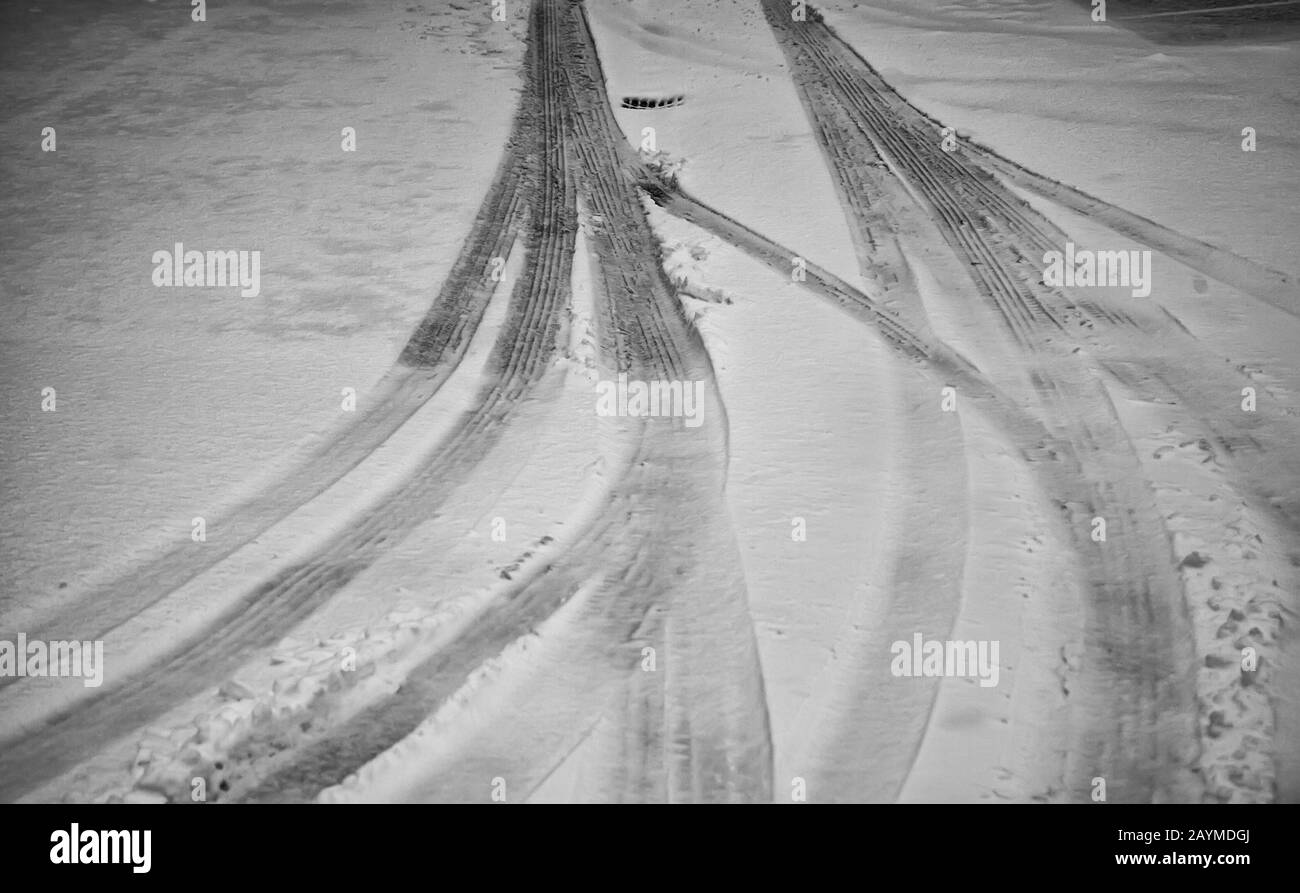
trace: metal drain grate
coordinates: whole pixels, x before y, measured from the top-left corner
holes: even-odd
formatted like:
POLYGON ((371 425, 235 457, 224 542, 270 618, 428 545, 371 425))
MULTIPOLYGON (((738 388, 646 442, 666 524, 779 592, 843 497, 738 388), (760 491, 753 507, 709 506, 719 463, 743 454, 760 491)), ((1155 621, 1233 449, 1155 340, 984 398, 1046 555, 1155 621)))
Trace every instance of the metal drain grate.
POLYGON ((654 109, 679 106, 684 103, 685 98, 684 93, 672 96, 662 97, 624 96, 621 101, 622 107, 630 109, 654 109))

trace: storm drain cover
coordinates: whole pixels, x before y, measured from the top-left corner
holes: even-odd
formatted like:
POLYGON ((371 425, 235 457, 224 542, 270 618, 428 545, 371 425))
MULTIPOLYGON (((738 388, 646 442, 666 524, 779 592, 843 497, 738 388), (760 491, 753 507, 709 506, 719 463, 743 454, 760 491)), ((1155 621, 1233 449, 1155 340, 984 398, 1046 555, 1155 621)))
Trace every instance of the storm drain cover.
POLYGON ((679 106, 684 103, 684 93, 670 96, 660 97, 632 96, 624 96, 621 101, 622 107, 630 109, 654 109, 679 106))

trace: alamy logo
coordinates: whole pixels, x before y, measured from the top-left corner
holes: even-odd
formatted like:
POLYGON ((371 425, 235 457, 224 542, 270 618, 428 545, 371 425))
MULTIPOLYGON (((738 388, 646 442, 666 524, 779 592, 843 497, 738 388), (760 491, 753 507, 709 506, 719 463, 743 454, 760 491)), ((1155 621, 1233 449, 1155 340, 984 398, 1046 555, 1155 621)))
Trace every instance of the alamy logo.
POLYGON ((627 373, 620 373, 617 382, 604 380, 597 383, 596 412, 600 416, 667 417, 683 417, 685 426, 693 428, 702 424, 701 412, 704 390, 704 381, 657 380, 651 381, 629 380, 627 373))
POLYGON ((1106 251, 1076 250, 1074 243, 1067 241, 1065 253, 1052 250, 1044 253, 1044 284, 1051 287, 1093 287, 1116 286, 1132 288, 1132 297, 1147 297, 1151 290, 1151 254, 1150 250, 1106 251))
POLYGON ((151 866, 151 831, 108 831, 80 830, 78 823, 72 823, 69 831, 59 830, 52 833, 49 840, 54 844, 50 851, 50 861, 54 864, 132 864, 134 873, 149 873, 151 866))
POLYGON ((183 243, 175 243, 174 251, 160 250, 151 255, 155 267, 151 278, 155 287, 215 287, 240 286, 242 297, 254 297, 260 294, 260 250, 184 250, 183 243))
POLYGON ((910 643, 904 640, 895 641, 891 647, 891 673, 896 677, 978 677, 980 687, 996 687, 999 677, 999 640, 985 641, 924 640, 922 634, 917 632, 910 643))
POLYGON ((84 687, 99 687, 103 680, 103 641, 28 641, 26 635, 19 633, 16 643, 0 639, 0 676, 35 677, 82 677, 84 687))

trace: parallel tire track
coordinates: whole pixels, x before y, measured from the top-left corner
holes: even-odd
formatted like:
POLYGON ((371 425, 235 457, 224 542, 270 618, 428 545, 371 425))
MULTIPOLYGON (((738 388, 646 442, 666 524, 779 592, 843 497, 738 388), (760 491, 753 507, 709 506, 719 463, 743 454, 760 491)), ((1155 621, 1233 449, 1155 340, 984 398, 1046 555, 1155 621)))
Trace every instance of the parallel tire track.
MULTIPOLYGON (((398 692, 321 737, 241 795, 243 799, 304 799, 341 780, 406 737, 460 689, 472 673, 565 604, 578 590, 596 584, 590 600, 613 655, 632 630, 690 668, 685 683, 693 689, 705 681, 704 669, 655 617, 675 599, 712 599, 718 594, 678 592, 691 566, 726 560, 724 555, 684 545, 685 530, 664 536, 681 524, 682 506, 720 496, 726 468, 715 438, 670 427, 665 420, 635 424, 639 444, 631 466, 638 474, 617 480, 601 514, 538 579, 497 599, 466 631, 411 672, 398 692), (710 493, 695 492, 682 468, 712 469, 710 493), (676 576, 664 577, 664 567, 676 567, 676 576)), ((713 378, 701 339, 690 326, 658 263, 658 247, 628 173, 627 146, 610 112, 595 47, 581 8, 565 0, 542 0, 534 5, 532 31, 565 115, 565 145, 584 204, 599 223, 591 239, 597 269, 599 357, 606 372, 644 380, 713 378)), ((629 763, 643 771, 622 773, 621 800, 769 799, 771 755, 761 678, 752 641, 749 662, 715 667, 711 696, 694 691, 687 697, 638 671, 639 653, 625 665, 617 662, 592 672, 613 673, 645 709, 631 714, 629 763), (715 698, 743 721, 722 732, 706 706, 715 698)), ((539 779, 562 754, 537 753, 539 779)), ((459 779, 452 775, 439 794, 454 800, 459 779)))
MULTIPOLYGON (((172 548, 124 578, 92 592, 27 635, 39 639, 101 639, 120 624, 234 554, 352 471, 434 396, 460 364, 487 307, 494 285, 486 274, 492 257, 505 257, 527 221, 526 186, 521 132, 527 130, 527 116, 521 107, 511 140, 462 250, 429 311, 413 333, 395 365, 377 386, 373 402, 343 429, 305 455, 287 476, 211 522, 221 534, 199 548, 188 542, 172 548)), ((17 677, 0 677, 0 687, 17 682, 17 677)))
MULTIPOLYGON (((1165 314, 1139 323, 1131 317, 1044 285, 1042 255, 1048 250, 1062 250, 1068 236, 1000 185, 997 174, 1104 224, 1296 316, 1300 294, 1294 278, 1185 236, 1023 168, 982 147, 965 145, 960 152, 943 152, 939 125, 907 102, 863 58, 829 29, 814 10, 802 25, 789 21, 788 10, 774 10, 769 2, 768 17, 781 35, 803 98, 828 157, 850 161, 833 164, 845 192, 857 193, 862 179, 852 170, 852 161, 877 151, 888 159, 922 206, 933 210, 936 222, 955 251, 967 262, 980 292, 998 307, 1006 326, 1024 348, 1037 352, 1083 343, 1101 355, 1144 358, 1174 372, 1154 391, 1134 381, 1136 397, 1149 400, 1156 391, 1171 388, 1195 411, 1200 425, 1218 442, 1250 445, 1256 435, 1263 442, 1231 471, 1287 528, 1300 524, 1300 493, 1284 490, 1284 482, 1296 480, 1297 464, 1286 459, 1287 447, 1300 431, 1283 408, 1275 434, 1253 416, 1223 412, 1226 399, 1251 382, 1227 373, 1222 359, 1165 314), (1149 334, 1167 338, 1174 347, 1157 361, 1149 334)), ((871 216, 857 211, 855 230, 865 230, 871 216)), ((865 200, 850 199, 860 209, 865 200)))
POLYGON ((1186 265, 1294 316, 1300 316, 1300 283, 1294 274, 1275 270, 1199 240, 1187 236, 1072 187, 1028 170, 981 145, 968 143, 964 146, 973 153, 973 160, 990 173, 1004 176, 1012 182, 1043 197, 1104 224, 1113 230, 1174 258, 1186 265))
MULTIPOLYGON (((97 751, 106 742, 140 727, 233 671, 258 651, 271 645, 374 561, 394 542, 429 517, 498 438, 503 421, 550 365, 562 336, 576 226, 575 190, 561 151, 561 111, 553 72, 530 51, 529 86, 522 101, 542 110, 520 118, 524 133, 516 135, 515 147, 528 153, 512 160, 523 170, 506 178, 530 190, 525 269, 512 292, 510 314, 489 364, 495 380, 425 466, 376 509, 322 546, 312 560, 277 574, 240 599, 204 635, 178 644, 146 673, 123 681, 94 699, 48 717, 41 728, 5 742, 0 758, 0 800, 10 800, 97 751), (529 189, 529 173, 539 181, 529 189)), ((439 311, 417 333, 403 363, 436 363, 440 353, 466 339, 471 321, 448 324, 455 314, 439 311)), ((483 251, 496 251, 512 224, 509 219, 497 225, 485 220, 478 230, 486 241, 470 245, 459 271, 470 291, 469 306, 478 300, 474 269, 483 251)))
MULTIPOLYGON (((1065 781, 1077 795, 1094 775, 1105 775, 1126 800, 1182 798, 1196 790, 1188 770, 1196 750, 1188 626, 1179 582, 1173 570, 1171 542, 1129 442, 1106 395, 1083 364, 1057 352, 1052 343, 1068 335, 1063 297, 1042 285, 1036 266, 1024 261, 1051 244, 1049 224, 1039 222, 991 179, 943 150, 932 128, 918 119, 866 63, 833 34, 812 9, 806 22, 794 22, 782 4, 766 0, 763 9, 788 59, 817 134, 832 158, 879 151, 931 215, 953 251, 967 262, 972 279, 1024 353, 1036 382, 1041 409, 1078 472, 1051 481, 1089 584, 1087 691, 1074 696, 1087 702, 1076 714, 1076 748, 1065 781), (1086 535, 1092 517, 1106 517, 1114 546, 1097 548, 1086 535), (855 130, 817 124, 838 118, 852 120, 855 130), (1122 701, 1122 710, 1106 709, 1107 697, 1122 701)), ((841 190, 852 190, 858 185, 835 164, 841 190)), ((866 221, 852 214, 849 223, 861 229, 866 221)))

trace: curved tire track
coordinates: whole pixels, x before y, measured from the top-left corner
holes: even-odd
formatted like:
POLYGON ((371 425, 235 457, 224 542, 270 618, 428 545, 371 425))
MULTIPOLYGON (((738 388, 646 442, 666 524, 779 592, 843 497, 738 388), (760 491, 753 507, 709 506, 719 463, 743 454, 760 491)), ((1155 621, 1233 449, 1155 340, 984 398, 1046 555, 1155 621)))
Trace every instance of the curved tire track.
MULTIPOLYGON (((0 760, 0 800, 10 800, 99 750, 103 744, 142 726, 186 698, 218 682, 260 650, 270 646, 380 556, 385 549, 430 516, 495 441, 503 421, 547 370, 563 337, 576 219, 574 184, 559 152, 561 125, 552 74, 530 52, 529 79, 516 134, 503 165, 504 179, 490 192, 472 236, 443 291, 452 298, 434 307, 411 339, 400 361, 410 382, 442 383, 465 351, 492 292, 483 259, 498 251, 527 213, 525 270, 511 293, 510 313, 488 364, 494 381, 424 466, 384 503, 318 548, 315 558, 268 578, 232 604, 204 634, 176 644, 147 671, 100 690, 94 698, 45 717, 41 726, 4 742, 0 760), (529 98, 538 100, 539 113, 529 110, 529 98)), ((373 449, 406 418, 398 413, 378 420, 375 429, 353 428, 357 442, 373 449)), ((407 416, 432 394, 413 388, 405 388, 407 416)), ((162 567, 159 579, 168 584, 181 579, 181 572, 162 567)), ((167 595, 155 580, 154 600, 167 595)), ((306 467, 294 481, 311 477, 306 467)))
MULTIPOLYGON (((855 123, 852 132, 832 126, 815 128, 833 158, 850 152, 859 142, 882 155, 933 218, 951 249, 968 263, 972 280, 1014 339, 1037 394, 1038 409, 1070 457, 1068 475, 1049 475, 1049 492, 1063 511, 1088 588, 1084 686, 1072 694, 1075 745, 1063 782, 1077 796, 1086 792, 1090 778, 1102 774, 1119 797, 1129 800, 1194 798, 1200 790, 1193 769, 1198 751, 1189 626, 1169 536, 1114 407, 1086 363, 1056 349, 1056 342, 1070 335, 1062 297, 1042 285, 1039 268, 1024 261, 1051 244, 1052 226, 1024 208, 994 181, 943 151, 932 127, 881 80, 876 72, 810 11, 807 22, 793 23, 777 3, 765 2, 764 11, 789 60, 811 118, 826 120, 838 115, 855 123), (1086 534, 1094 517, 1104 517, 1110 529, 1106 543, 1093 543, 1086 534)), ((838 166, 841 190, 856 186, 838 166)))
MULTIPOLYGON (((633 421, 634 458, 614 485, 600 515, 541 575, 497 599, 470 628, 414 670, 398 692, 323 736, 242 796, 246 799, 303 799, 337 783, 405 738, 468 682, 470 674, 556 612, 579 590, 591 590, 583 616, 592 641, 606 640, 609 659, 591 670, 627 689, 629 710, 617 721, 625 730, 626 756, 602 788, 615 800, 767 800, 771 792, 771 751, 757 650, 746 612, 738 556, 721 500, 725 471, 725 423, 691 430, 665 420, 633 421), (640 651, 625 647, 633 641, 654 643, 672 675, 640 673, 640 651), (717 562, 722 562, 722 591, 695 591, 690 582, 710 578, 717 562), (694 507, 690 523, 682 525, 685 506, 694 507), (708 652, 730 648, 722 660, 708 652)), ((565 0, 535 3, 532 30, 556 75, 566 114, 566 145, 584 205, 600 223, 592 237, 597 277, 599 354, 605 373, 643 380, 705 380, 713 387, 708 355, 659 267, 658 247, 627 169, 626 143, 612 118, 596 51, 581 7, 565 0)), ((478 775, 451 770, 429 784, 425 799, 474 799, 478 775)), ((525 791, 540 783, 569 751, 544 750, 521 759, 532 768, 525 791)), ((606 709, 603 696, 590 709, 606 709)), ((512 730, 511 717, 497 719, 512 730)))

